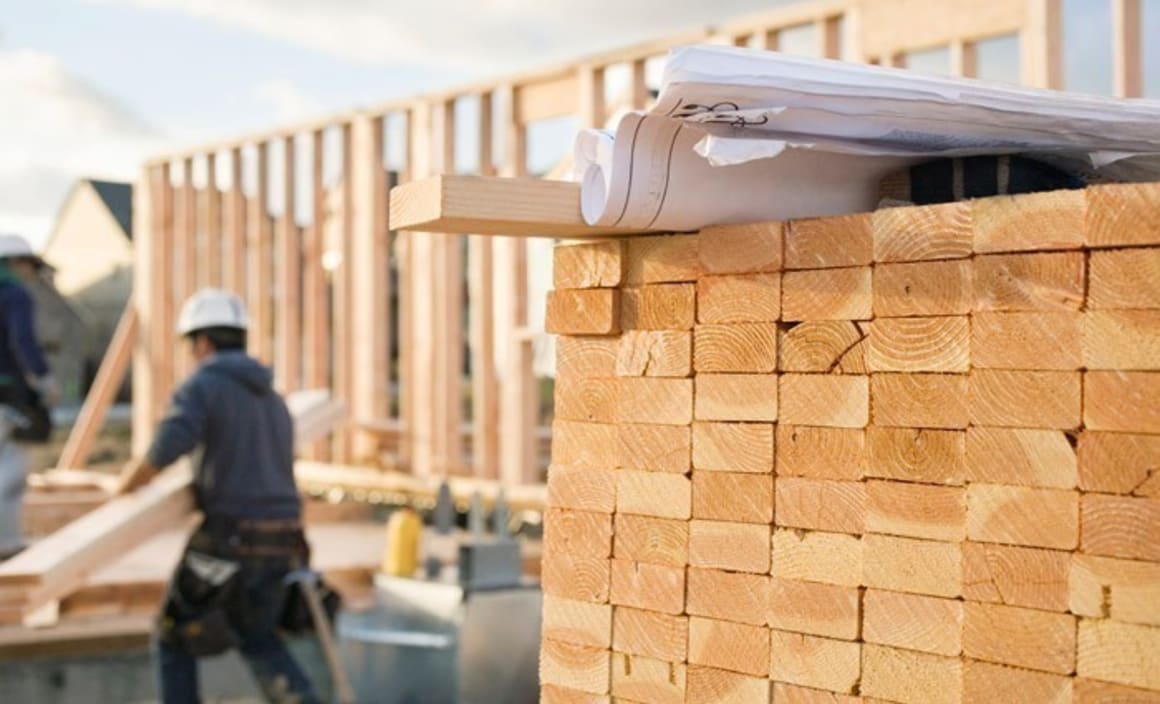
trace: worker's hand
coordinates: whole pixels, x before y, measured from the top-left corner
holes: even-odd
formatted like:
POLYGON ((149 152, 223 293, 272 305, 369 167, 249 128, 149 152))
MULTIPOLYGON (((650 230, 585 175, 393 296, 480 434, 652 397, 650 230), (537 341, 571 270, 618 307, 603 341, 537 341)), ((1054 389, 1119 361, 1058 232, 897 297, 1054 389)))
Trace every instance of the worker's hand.
POLYGON ((54 408, 60 403, 60 393, 59 388, 54 378, 50 374, 36 379, 34 386, 41 398, 42 403, 48 408, 54 408))
POLYGON ((147 460, 131 460, 124 467, 114 490, 114 496, 121 496, 132 492, 149 483, 157 473, 157 469, 147 460))

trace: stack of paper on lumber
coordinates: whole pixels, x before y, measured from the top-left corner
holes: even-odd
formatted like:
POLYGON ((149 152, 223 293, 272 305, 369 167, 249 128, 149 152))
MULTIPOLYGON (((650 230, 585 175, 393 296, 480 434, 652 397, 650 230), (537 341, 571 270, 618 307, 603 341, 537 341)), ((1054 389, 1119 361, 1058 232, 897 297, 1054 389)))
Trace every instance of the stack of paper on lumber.
MULTIPOLYGON (((0 566, 0 619, 17 612, 26 615, 44 605, 68 595, 82 583, 86 576, 107 565, 130 548, 161 531, 185 522, 195 509, 190 488, 192 473, 187 461, 183 461, 167 470, 150 484, 134 494, 116 498, 78 519, 0 566)), ((287 400, 295 419, 296 442, 302 444, 322 436, 345 417, 345 404, 340 400, 331 400, 327 392, 310 391, 291 395, 287 400)))
POLYGON ((549 474, 543 570, 545 600, 541 671, 543 702, 830 702, 1157 701, 1160 697, 1160 400, 1160 184, 1106 186, 814 220, 709 228, 698 233, 557 246, 547 326, 560 335, 553 461, 549 474))

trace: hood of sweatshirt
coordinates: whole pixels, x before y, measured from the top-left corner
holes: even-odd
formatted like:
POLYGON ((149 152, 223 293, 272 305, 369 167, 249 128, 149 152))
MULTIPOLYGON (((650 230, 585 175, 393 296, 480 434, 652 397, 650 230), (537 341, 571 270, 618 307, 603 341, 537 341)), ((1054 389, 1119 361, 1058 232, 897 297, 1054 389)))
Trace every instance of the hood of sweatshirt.
POLYGON ((225 375, 237 381, 255 393, 261 395, 271 391, 273 375, 270 369, 245 353, 240 351, 218 352, 204 364, 204 369, 209 372, 225 375))

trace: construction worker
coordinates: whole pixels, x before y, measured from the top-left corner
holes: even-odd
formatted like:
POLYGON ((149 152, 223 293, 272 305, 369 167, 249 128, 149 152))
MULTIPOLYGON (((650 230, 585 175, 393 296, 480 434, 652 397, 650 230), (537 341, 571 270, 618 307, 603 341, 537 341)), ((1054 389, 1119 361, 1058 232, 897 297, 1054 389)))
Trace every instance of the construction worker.
POLYGON ((23 497, 26 483, 27 457, 19 441, 28 438, 28 431, 34 423, 45 440, 51 429, 47 410, 59 400, 56 387, 36 336, 34 300, 23 284, 35 280, 45 265, 24 238, 17 235, 0 235, 0 562, 22 550, 23 497))
POLYGON ((286 594, 285 579, 289 573, 308 564, 309 556, 301 525, 301 505, 293 475, 293 421, 282 398, 271 388, 271 371, 245 353, 248 318, 243 302, 234 294, 207 288, 190 297, 179 315, 178 332, 188 341, 199 368, 175 392, 145 459, 129 464, 121 476, 120 492, 131 492, 184 455, 198 450, 194 474, 195 502, 205 518, 191 538, 170 584, 156 638, 161 697, 164 704, 198 702, 197 657, 217 654, 236 647, 244 657, 269 702, 318 702, 306 677, 276 632, 286 594))

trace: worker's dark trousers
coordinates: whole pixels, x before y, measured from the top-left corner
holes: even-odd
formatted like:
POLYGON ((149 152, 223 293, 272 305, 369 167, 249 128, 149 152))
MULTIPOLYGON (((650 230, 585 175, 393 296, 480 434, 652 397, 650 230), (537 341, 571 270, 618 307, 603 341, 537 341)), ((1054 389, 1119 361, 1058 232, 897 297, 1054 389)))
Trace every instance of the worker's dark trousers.
MULTIPOLYGON (((245 623, 235 625, 241 640, 240 651, 255 677, 267 701, 282 704, 318 704, 320 700, 314 694, 306 677, 287 649, 276 629, 283 600, 277 597, 281 592, 281 583, 289 571, 289 567, 270 560, 243 560, 240 574, 245 609, 248 616, 245 623)), ((156 639, 155 644, 159 669, 161 699, 164 704, 196 704, 200 701, 197 659, 178 647, 156 639)))

